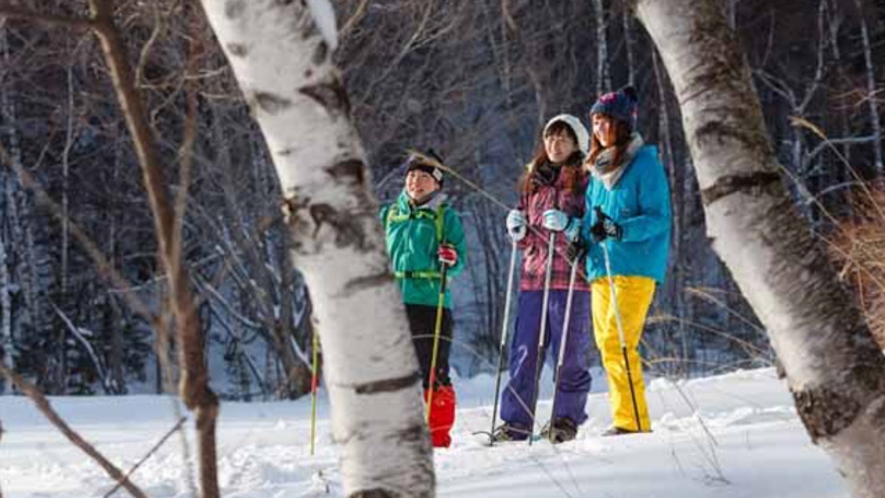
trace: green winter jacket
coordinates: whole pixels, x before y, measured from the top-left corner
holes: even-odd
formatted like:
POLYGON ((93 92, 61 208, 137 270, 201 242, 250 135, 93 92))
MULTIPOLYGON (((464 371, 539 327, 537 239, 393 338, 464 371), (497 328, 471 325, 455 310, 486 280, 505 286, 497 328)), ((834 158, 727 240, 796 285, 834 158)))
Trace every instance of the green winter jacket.
MULTIPOLYGON (((395 203, 381 207, 380 219, 385 229, 387 251, 390 257, 392 270, 402 293, 404 302, 410 304, 438 306, 441 266, 437 258, 437 251, 439 243, 437 232, 441 230, 443 240, 454 246, 458 256, 457 263, 446 272, 449 277, 455 276, 463 270, 466 256, 466 247, 463 229, 458 214, 443 203, 444 196, 440 195, 416 209, 410 202, 404 190, 395 203), (440 211, 443 217, 441 226, 437 227, 437 215, 440 211)), ((450 291, 447 285, 444 301, 444 307, 451 308, 450 291)))

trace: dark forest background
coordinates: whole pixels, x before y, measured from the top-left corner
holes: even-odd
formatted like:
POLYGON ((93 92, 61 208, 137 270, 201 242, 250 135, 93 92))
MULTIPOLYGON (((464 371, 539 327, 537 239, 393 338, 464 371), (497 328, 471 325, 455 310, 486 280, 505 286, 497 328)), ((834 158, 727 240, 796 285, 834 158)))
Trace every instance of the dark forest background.
MULTIPOLYGON (((695 175, 682 134, 677 102, 659 59, 642 27, 615 0, 335 0, 340 42, 337 55, 380 200, 391 201, 401 188, 405 150, 434 148, 462 178, 447 178, 445 189, 469 233, 469 270, 456 280, 456 368, 463 377, 494 370, 500 336, 509 248, 502 225, 507 209, 515 203, 516 182, 537 144, 543 122, 566 111, 587 120, 587 111, 599 94, 632 83, 640 92, 639 128, 647 140, 658 145, 671 183, 674 237, 667 283, 658 291, 643 344, 647 372, 654 376, 697 376, 774 363, 763 330, 707 241, 695 175)), ((168 390, 156 354, 174 354, 161 331, 169 323, 150 210, 133 148, 94 36, 78 26, 0 17, 0 339, 4 361, 51 394, 119 394, 168 390), (113 283, 82 242, 88 239, 126 281, 113 283), (154 314, 153 320, 133 311, 124 295, 129 288, 154 314)), ((289 256, 276 178, 262 139, 199 6, 189 0, 119 1, 117 11, 174 194, 186 200, 183 248, 189 275, 198 293, 213 386, 228 399, 296 398, 309 388, 310 296, 289 256), (185 134, 187 119, 196 119, 196 136, 185 134), (284 371, 299 371, 294 383, 286 383, 284 371), (187 98, 196 98, 195 114, 188 114, 187 98)), ((749 60, 770 133, 796 204, 822 238, 846 248, 842 227, 863 224, 865 192, 883 178, 882 105, 885 89, 885 2, 860 0, 723 0, 749 60)), ((11 3, 45 15, 84 17, 85 2, 45 0, 11 3)), ((845 283, 855 284, 863 304, 872 308, 878 294, 852 280, 857 271, 846 266, 845 283)))

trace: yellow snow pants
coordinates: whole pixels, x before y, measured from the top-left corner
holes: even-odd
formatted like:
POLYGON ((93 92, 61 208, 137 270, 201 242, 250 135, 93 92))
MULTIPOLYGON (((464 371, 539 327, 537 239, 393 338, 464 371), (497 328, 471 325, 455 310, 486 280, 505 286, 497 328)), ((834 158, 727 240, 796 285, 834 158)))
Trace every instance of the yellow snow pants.
POLYGON ((615 307, 612 304, 611 288, 607 276, 592 281, 592 315, 596 344, 601 354, 603 365, 607 375, 613 426, 633 431, 650 431, 651 427, 645 395, 645 389, 638 348, 643 328, 655 289, 655 281, 651 278, 635 276, 613 276, 617 302, 617 309, 620 313, 631 377, 635 395, 636 409, 641 426, 637 427, 637 418, 620 341, 615 307))

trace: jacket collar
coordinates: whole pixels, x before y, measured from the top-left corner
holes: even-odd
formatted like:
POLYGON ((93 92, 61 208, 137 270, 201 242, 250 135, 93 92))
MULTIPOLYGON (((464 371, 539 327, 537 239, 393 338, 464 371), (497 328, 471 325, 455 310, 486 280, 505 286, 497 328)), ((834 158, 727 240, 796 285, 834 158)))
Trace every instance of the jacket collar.
POLYGON ((630 141, 619 164, 615 165, 612 164, 614 147, 607 148, 598 155, 591 169, 593 176, 603 182, 607 190, 611 190, 618 181, 629 166, 633 159, 644 144, 644 140, 638 132, 634 132, 630 137, 630 141))
POLYGON ((426 201, 423 204, 416 206, 406 192, 404 188, 397 200, 397 202, 400 212, 410 212, 423 209, 435 210, 446 201, 447 195, 441 191, 437 191, 426 201))

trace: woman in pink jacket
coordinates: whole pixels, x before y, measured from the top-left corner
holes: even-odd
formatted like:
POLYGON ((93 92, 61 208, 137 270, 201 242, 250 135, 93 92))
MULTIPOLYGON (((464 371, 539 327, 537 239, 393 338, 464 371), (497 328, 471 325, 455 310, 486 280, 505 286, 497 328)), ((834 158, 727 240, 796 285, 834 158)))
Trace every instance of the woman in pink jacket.
MULTIPOLYGON (((546 340, 542 346, 541 359, 545 356, 549 345, 556 356, 560 347, 572 262, 567 258, 569 244, 578 236, 584 211, 584 200, 588 177, 582 166, 589 145, 589 134, 578 118, 565 113, 551 119, 544 127, 538 149, 519 185, 520 200, 517 209, 511 211, 507 218, 508 233, 523 252, 517 318, 509 356, 510 380, 501 399, 501 417, 504 423, 493 435, 495 441, 522 440, 533 434, 534 423, 532 409, 536 402, 538 348, 548 259, 549 237, 553 235, 555 248, 551 264, 551 276, 546 317, 546 340)), ((575 283, 566 349, 556 396, 555 411, 544 435, 555 443, 575 439, 578 427, 588 418, 584 410, 591 383, 589 364, 590 296, 587 281, 581 276, 575 283)))

